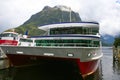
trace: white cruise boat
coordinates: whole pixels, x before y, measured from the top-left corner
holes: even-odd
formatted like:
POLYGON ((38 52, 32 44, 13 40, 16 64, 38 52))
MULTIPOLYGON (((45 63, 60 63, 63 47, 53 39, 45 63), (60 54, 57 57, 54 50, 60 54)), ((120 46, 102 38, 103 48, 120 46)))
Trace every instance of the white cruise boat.
POLYGON ((28 63, 33 60, 41 60, 39 59, 47 58, 71 60, 75 61, 78 67, 79 67, 79 71, 82 76, 85 76, 90 74, 96 71, 97 68, 101 57, 102 57, 101 46, 101 42, 99 32, 99 24, 96 22, 82 22, 78 23, 66 23, 54 24, 42 26, 38 27, 46 32, 47 33, 42 36, 34 36, 30 38, 35 42, 34 46, 1 46, 2 50, 8 57, 13 65, 13 66, 17 66, 24 65, 28 63))

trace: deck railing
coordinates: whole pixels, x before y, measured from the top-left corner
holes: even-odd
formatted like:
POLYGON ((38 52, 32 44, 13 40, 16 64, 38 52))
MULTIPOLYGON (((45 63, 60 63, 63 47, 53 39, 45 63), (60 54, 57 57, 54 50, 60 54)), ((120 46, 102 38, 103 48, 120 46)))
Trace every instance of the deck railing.
POLYGON ((72 47, 70 46, 75 47, 97 47, 101 46, 97 44, 94 44, 90 43, 92 44, 80 43, 36 43, 36 46, 58 46, 62 47, 66 46, 70 47, 68 46, 72 47))

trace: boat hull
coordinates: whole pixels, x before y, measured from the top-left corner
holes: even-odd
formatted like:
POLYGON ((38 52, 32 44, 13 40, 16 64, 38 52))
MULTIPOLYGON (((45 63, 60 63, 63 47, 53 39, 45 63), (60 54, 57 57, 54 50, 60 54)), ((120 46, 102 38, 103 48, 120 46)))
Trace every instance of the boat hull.
POLYGON ((57 47, 52 48, 48 47, 21 47, 15 46, 17 47, 13 46, 1 46, 1 47, 3 51, 8 57, 10 60, 12 64, 12 66, 18 66, 38 63, 39 62, 45 62, 47 60, 60 60, 64 61, 65 60, 72 61, 76 63, 79 69, 79 73, 83 75, 84 76, 88 75, 92 73, 97 69, 99 62, 99 61, 102 56, 102 54, 100 48, 87 48, 83 47, 85 48, 80 47, 82 48, 77 47, 79 48, 68 47, 70 48, 66 47, 63 48, 57 47))

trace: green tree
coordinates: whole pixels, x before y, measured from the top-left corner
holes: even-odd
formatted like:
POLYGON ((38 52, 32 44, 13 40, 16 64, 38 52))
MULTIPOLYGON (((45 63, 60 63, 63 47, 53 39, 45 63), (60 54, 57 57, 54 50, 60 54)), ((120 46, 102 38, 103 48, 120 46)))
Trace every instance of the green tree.
POLYGON ((120 38, 115 38, 114 45, 115 47, 120 46, 120 38))

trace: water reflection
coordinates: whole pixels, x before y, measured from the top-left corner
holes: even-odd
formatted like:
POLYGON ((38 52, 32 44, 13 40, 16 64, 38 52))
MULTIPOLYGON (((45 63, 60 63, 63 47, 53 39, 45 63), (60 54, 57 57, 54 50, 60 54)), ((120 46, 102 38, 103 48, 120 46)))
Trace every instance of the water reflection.
POLYGON ((101 60, 98 68, 95 73, 92 74, 86 77, 85 80, 102 80, 102 67, 101 60))
POLYGON ((114 74, 119 75, 120 75, 120 62, 116 61, 113 61, 113 68, 114 74))
POLYGON ((0 59, 0 69, 7 68, 9 67, 9 62, 7 58, 3 59, 0 59))
POLYGON ((0 71, 0 80, 13 80, 14 74, 13 73, 15 72, 10 70, 12 69, 3 69, 1 70, 0 71))
POLYGON ((0 71, 0 80, 82 80, 81 76, 78 73, 75 67, 76 66, 70 63, 72 62, 62 62, 58 61, 53 63, 49 62, 44 64, 43 63, 41 64, 30 66, 16 68, 12 68, 1 70, 0 71))
POLYGON ((104 55, 102 59, 102 71, 103 77, 102 75, 103 79, 104 80, 120 80, 120 74, 116 74, 118 73, 117 67, 120 67, 119 63, 117 63, 115 62, 114 64, 113 59, 113 52, 112 48, 104 48, 103 51, 104 55), (115 68, 115 66, 116 66, 116 67, 115 68))
MULTIPOLYGON (((0 70, 0 80, 83 80, 80 74, 79 74, 75 64, 71 62, 67 61, 65 62, 61 61, 57 61, 53 62, 47 61, 49 62, 42 63, 35 65, 23 67, 16 68, 12 68, 4 69, 0 70)), ((100 66, 95 73, 91 75, 86 77, 84 80, 101 80, 101 63, 100 66)))
MULTIPOLYGON (((57 62, 57 63, 40 64, 31 66, 23 67, 16 68, 12 68, 0 70, 0 80, 83 80, 77 71, 75 67, 76 66, 70 63, 57 62)), ((101 67, 99 67, 95 73, 86 77, 84 80, 102 80, 101 77, 102 79, 101 74, 101 67)))

